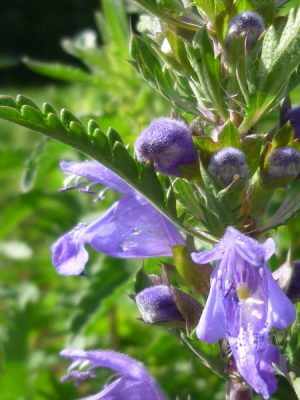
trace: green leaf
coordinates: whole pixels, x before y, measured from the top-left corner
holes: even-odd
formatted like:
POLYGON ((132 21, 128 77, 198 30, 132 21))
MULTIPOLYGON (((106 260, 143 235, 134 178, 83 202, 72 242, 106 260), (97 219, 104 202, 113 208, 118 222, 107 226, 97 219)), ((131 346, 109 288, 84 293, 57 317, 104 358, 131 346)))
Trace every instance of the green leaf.
POLYGON ((174 246, 172 249, 176 267, 176 269, 180 275, 188 285, 190 287, 192 287, 195 292, 201 295, 205 298, 208 296, 210 288, 210 275, 213 269, 207 264, 199 266, 199 265, 194 263, 192 259, 185 246, 174 246))
POLYGON ((124 5, 124 3, 117 0, 102 0, 102 10, 106 25, 106 33, 111 37, 107 40, 113 41, 118 48, 121 57, 128 58, 128 50, 129 30, 129 26, 124 5))
POLYGON ((179 0, 135 0, 136 4, 137 3, 147 11, 152 14, 158 17, 168 24, 169 27, 176 28, 180 28, 185 30, 194 32, 199 29, 199 25, 202 21, 195 14, 190 11, 188 7, 184 7, 183 3, 179 0))
POLYGON ((197 75, 198 79, 196 86, 199 86, 199 90, 204 98, 205 98, 210 102, 212 110, 216 111, 220 115, 222 119, 226 120, 229 118, 222 86, 221 69, 221 62, 219 57, 215 57, 212 44, 205 28, 200 28, 193 41, 193 46, 187 45, 186 46, 187 51, 190 62, 197 75))
MULTIPOLYGON (((152 43, 149 38, 142 38, 136 35, 132 35, 130 46, 130 53, 133 60, 131 63, 137 70, 146 82, 157 90, 174 105, 181 108, 190 113, 197 115, 199 115, 199 111, 191 90, 185 78, 179 76, 174 74, 173 75, 162 65, 158 55, 155 52, 152 47, 152 43)), ((157 47, 154 43, 153 47, 157 47)))
POLYGON ((251 98, 247 108, 245 117, 239 128, 240 134, 245 135, 256 122, 269 110, 275 107, 284 96, 288 86, 289 78, 300 62, 300 7, 290 10, 286 24, 279 39, 272 25, 266 33, 263 45, 259 69, 257 77, 257 92, 251 98))
POLYGON ((240 140, 240 136, 237 128, 233 125, 231 121, 230 120, 226 122, 226 123, 222 128, 219 134, 219 141, 223 148, 224 147, 229 147, 240 148, 241 145, 240 140))
POLYGON ((277 227, 281 225, 285 225, 288 221, 297 215, 300 211, 300 197, 299 188, 296 184, 294 190, 289 193, 285 199, 282 204, 273 216, 272 216, 267 224, 258 229, 259 232, 263 232, 277 227))
POLYGON ((279 129, 276 133, 272 141, 272 150, 273 150, 277 148, 288 146, 292 146, 294 141, 294 132, 292 127, 290 123, 288 122, 279 129))
MULTIPOLYGON (((11 98, 0 96, 0 118, 6 119, 10 121, 34 130, 73 147, 98 161, 117 174, 152 205, 163 215, 173 222, 180 229, 186 229, 179 224, 174 208, 168 210, 166 204, 165 191, 161 185, 152 165, 142 165, 133 158, 121 142, 120 135, 111 128, 106 136, 98 126, 94 120, 90 121, 87 130, 81 122, 74 114, 67 110, 62 110, 60 117, 55 113, 50 112, 45 116, 32 101, 22 97, 21 107, 11 98)), ((199 231, 196 235, 201 238, 207 241, 207 235, 203 232, 199 231)), ((44 111, 53 111, 52 107, 48 105, 44 107, 44 111)))
POLYGON ((23 61, 27 67, 34 71, 38 73, 55 79, 72 82, 80 82, 87 83, 95 85, 100 85, 101 83, 97 77, 90 74, 82 69, 70 65, 59 63, 53 63, 31 60, 26 57, 23 61))

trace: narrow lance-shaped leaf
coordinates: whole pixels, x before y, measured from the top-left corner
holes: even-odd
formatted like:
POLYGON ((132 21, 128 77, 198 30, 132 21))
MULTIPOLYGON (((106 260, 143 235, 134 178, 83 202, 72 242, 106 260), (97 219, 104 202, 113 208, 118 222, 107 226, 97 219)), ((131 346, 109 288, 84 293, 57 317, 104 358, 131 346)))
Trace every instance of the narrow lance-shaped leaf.
MULTIPOLYGON (((174 213, 175 210, 168 210, 166 206, 165 197, 164 193, 157 176, 150 164, 147 168, 135 161, 121 142, 118 134, 114 131, 110 130, 108 137, 102 132, 95 121, 89 123, 88 132, 80 121, 69 110, 62 110, 60 118, 54 111, 52 107, 48 105, 43 107, 44 115, 34 102, 25 96, 18 96, 16 100, 8 96, 0 96, 0 117, 41 133, 52 138, 71 146, 98 161, 114 172, 127 182, 130 186, 140 194, 161 213, 165 216, 181 229, 185 230, 180 224, 174 213), (125 162, 118 159, 120 155, 127 161, 125 162), (151 179, 148 178, 150 173, 151 179), (139 175, 138 171, 142 171, 139 175)), ((203 232, 199 231, 196 235, 206 241, 208 236, 203 232)))

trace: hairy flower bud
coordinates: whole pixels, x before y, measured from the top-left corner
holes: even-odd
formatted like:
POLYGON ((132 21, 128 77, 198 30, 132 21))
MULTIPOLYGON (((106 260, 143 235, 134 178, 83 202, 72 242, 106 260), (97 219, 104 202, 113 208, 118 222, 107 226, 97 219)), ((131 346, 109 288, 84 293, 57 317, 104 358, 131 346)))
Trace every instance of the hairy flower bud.
POLYGON ((265 28, 263 18, 258 14, 254 12, 248 11, 242 13, 235 16, 230 20, 226 37, 226 45, 228 46, 237 39, 241 37, 245 37, 246 45, 250 46, 254 45, 257 40, 264 30, 265 28))
POLYGON ((275 179, 289 179, 287 180, 295 179, 299 175, 300 171, 300 152, 295 149, 291 147, 283 147, 277 149, 272 152, 268 158, 265 169, 263 175, 264 181, 275 179))
POLYGON ((285 123, 288 121, 290 122, 294 131, 295 139, 299 139, 300 137, 300 107, 296 107, 294 108, 293 108, 286 113, 283 118, 283 123, 285 123))
POLYGON ((135 144, 135 149, 139 162, 153 162, 154 166, 157 170, 167 174, 178 176, 181 175, 179 166, 182 164, 186 164, 196 162, 197 157, 191 134, 187 125, 183 122, 169 118, 158 118, 151 123, 139 136, 135 144))
POLYGON ((152 324, 153 323, 159 323, 169 321, 183 321, 183 318, 178 309, 175 302, 174 296, 172 290, 169 286, 163 285, 155 285, 147 288, 140 292, 135 298, 135 300, 144 322, 152 324))
POLYGON ((177 288, 164 285, 154 285, 143 290, 136 295, 135 300, 144 322, 151 324, 157 324, 174 325, 187 327, 193 330, 198 323, 203 308, 193 296, 177 288))
POLYGON ((249 174, 249 171, 244 153, 240 150, 235 148, 230 147, 226 147, 213 154, 209 161, 208 170, 209 174, 215 178, 220 180, 227 185, 231 183, 236 175, 242 178, 246 178, 249 174))

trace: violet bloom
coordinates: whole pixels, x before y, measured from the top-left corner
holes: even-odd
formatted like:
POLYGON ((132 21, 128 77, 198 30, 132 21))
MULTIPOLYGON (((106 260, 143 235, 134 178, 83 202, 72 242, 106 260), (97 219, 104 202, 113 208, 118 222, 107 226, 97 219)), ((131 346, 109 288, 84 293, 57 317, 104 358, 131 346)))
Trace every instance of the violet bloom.
MULTIPOLYGON (((59 273, 65 275, 76 275, 81 273, 88 260, 88 254, 85 248, 85 244, 89 244, 96 250, 111 256, 121 258, 142 258, 172 255, 172 246, 184 244, 184 241, 174 225, 161 214, 116 174, 99 163, 94 161, 86 161, 81 163, 69 162, 62 162, 61 167, 64 172, 71 174, 71 178, 86 178, 91 182, 88 188, 81 191, 90 191, 92 185, 102 184, 120 193, 122 197, 114 203, 110 209, 101 217, 90 224, 81 223, 58 239, 51 247, 53 263, 59 273)), ((87 183, 79 182, 74 186, 68 188, 83 187, 87 183)))
POLYGON ((170 118, 158 118, 153 121, 139 136, 135 144, 135 149, 139 162, 153 162, 155 169, 166 174, 177 176, 181 175, 179 166, 183 164, 194 163, 197 161, 197 156, 191 133, 188 127, 184 122, 170 118))
POLYGON ((77 384, 88 378, 95 378, 95 368, 107 368, 112 370, 117 374, 117 378, 104 386, 102 390, 96 394, 86 397, 80 400, 99 400, 103 399, 108 400, 167 400, 155 381, 150 375, 142 363, 135 360, 123 354, 114 351, 102 350, 89 351, 66 349, 59 354, 64 357, 73 361, 68 371, 68 375, 61 379, 62 383, 71 379, 75 379, 77 384))
POLYGON ((198 338, 209 343, 215 342, 224 337, 228 339, 238 370, 252 388, 266 399, 276 390, 277 385, 272 364, 280 361, 280 355, 276 347, 267 341, 271 327, 281 329, 293 324, 296 314, 295 307, 281 290, 274 280, 266 262, 274 252, 274 240, 268 239, 263 245, 229 226, 220 242, 211 250, 192 254, 193 260, 200 264, 217 261, 217 265, 211 276, 211 290, 205 307, 196 330, 198 338))

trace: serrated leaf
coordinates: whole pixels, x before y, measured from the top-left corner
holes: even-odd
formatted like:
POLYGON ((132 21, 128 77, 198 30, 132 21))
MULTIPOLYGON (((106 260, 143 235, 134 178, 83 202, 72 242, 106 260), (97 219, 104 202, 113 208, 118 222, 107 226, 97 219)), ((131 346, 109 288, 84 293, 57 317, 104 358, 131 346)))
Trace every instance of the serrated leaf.
POLYGON ((128 175, 132 177, 132 180, 136 181, 138 177, 138 173, 136 164, 134 160, 130 155, 122 143, 118 142, 115 142, 112 152, 113 154, 113 159, 114 163, 120 170, 123 169, 128 175))
POLYGON ((138 4, 150 13, 160 18, 167 23, 169 27, 176 28, 181 28, 181 29, 194 32, 198 30, 199 25, 202 21, 193 13, 189 11, 187 7, 185 8, 181 1, 173 0, 135 0, 138 4))
POLYGON ((42 126, 40 127, 44 126, 44 120, 41 112, 38 110, 29 105, 23 105, 21 108, 21 113, 24 118, 34 124, 37 125, 42 126))
POLYGON ((200 28, 193 41, 193 46, 186 45, 189 60, 198 77, 198 81, 197 83, 202 94, 212 105, 212 110, 215 110, 221 117, 224 121, 228 119, 228 114, 221 82, 221 63, 219 57, 215 57, 212 44, 205 28, 200 28))
MULTIPOLYGON (((124 168, 124 163, 119 160, 116 163, 113 156, 113 148, 109 143, 107 136, 103 136, 100 128, 96 128, 95 122, 90 123, 94 131, 92 135, 85 128, 78 119, 68 110, 61 111, 61 119, 55 114, 51 113, 44 117, 40 110, 36 110, 28 105, 22 106, 23 113, 21 113, 19 108, 11 107, 7 106, 8 103, 14 105, 13 99, 10 100, 6 97, 0 97, 0 118, 6 119, 17 124, 27 127, 75 148, 98 161, 117 174, 125 181, 163 215, 170 220, 178 227, 184 230, 185 228, 181 226, 173 210, 166 209, 165 195, 164 191, 154 170, 152 165, 142 165, 133 159, 126 148, 122 147, 122 155, 129 167, 124 168), (135 163, 140 172, 138 180, 136 174, 136 168, 132 167, 135 163), (76 128, 75 136, 70 129, 71 125, 76 128)), ((207 241, 207 235, 199 231, 195 235, 207 241)), ((120 138, 118 133, 111 133, 115 139, 120 138)))
POLYGON ((24 95, 19 94, 16 99, 17 106, 21 108, 23 106, 29 106, 37 111, 39 111, 39 107, 38 106, 33 100, 28 97, 24 95))
POLYGON ((152 47, 157 47, 154 43, 153 45, 149 38, 140 38, 139 36, 133 35, 131 39, 130 48, 130 53, 133 60, 131 63, 138 71, 145 81, 157 90, 173 104, 193 114, 198 115, 199 113, 197 106, 193 98, 193 94, 186 78, 170 73, 168 69, 164 67, 159 58, 156 54, 152 47))
POLYGON ((44 116, 46 116, 51 113, 54 114, 56 114, 56 111, 54 107, 48 103, 44 103, 42 107, 42 112, 44 116))
POLYGON ((107 133, 108 140, 111 146, 113 147, 116 142, 123 143, 122 139, 120 135, 115 129, 111 128, 110 127, 107 133))
POLYGON ((250 129, 267 111, 276 106, 285 95, 286 90, 288 86, 289 78, 300 62, 300 7, 290 10, 287 21, 279 40, 273 30, 275 28, 269 28, 270 32, 265 39, 268 42, 263 44, 263 51, 261 57, 261 63, 259 68, 257 91, 251 98, 247 108, 245 117, 239 128, 240 134, 245 135, 250 129), (271 49, 274 50, 271 55, 271 49))

